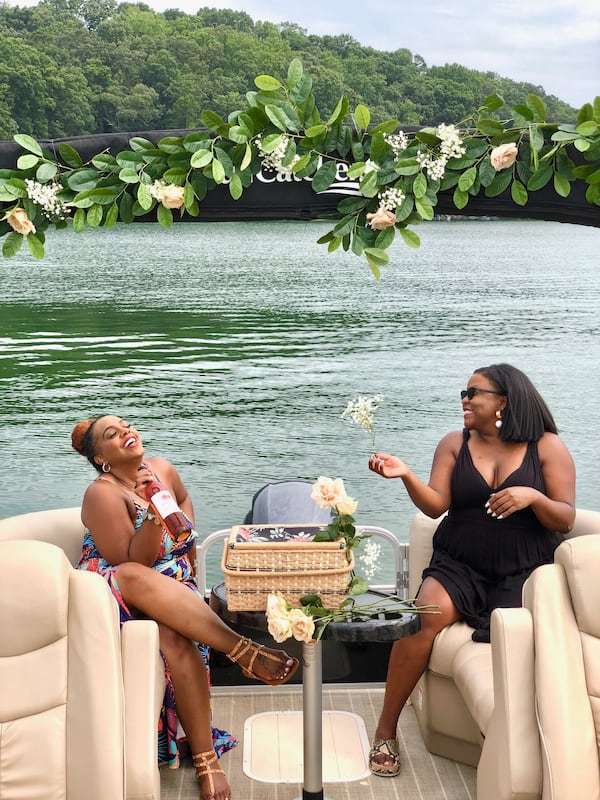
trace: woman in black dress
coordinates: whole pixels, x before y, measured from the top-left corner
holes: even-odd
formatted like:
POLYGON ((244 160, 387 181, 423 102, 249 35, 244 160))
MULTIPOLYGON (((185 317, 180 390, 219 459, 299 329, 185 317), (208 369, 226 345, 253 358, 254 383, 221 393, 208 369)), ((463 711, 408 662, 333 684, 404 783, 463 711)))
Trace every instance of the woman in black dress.
POLYGON ((462 619, 474 628, 474 641, 489 641, 490 612, 496 607, 520 607, 523 582, 537 566, 552 561, 554 550, 573 526, 575 515, 575 468, 568 450, 558 436, 555 422, 542 397, 525 374, 508 364, 498 364, 476 370, 461 394, 465 429, 446 434, 436 448, 428 485, 419 479, 404 462, 391 454, 375 453, 370 457, 369 468, 386 478, 401 478, 415 506, 432 519, 449 511, 434 535, 432 560, 424 572, 417 599, 418 605, 439 605, 440 615, 421 615, 421 632, 395 642, 390 657, 383 708, 378 722, 369 760, 372 773, 391 777, 400 771, 396 732, 399 714, 428 662, 435 635, 447 625, 462 619))

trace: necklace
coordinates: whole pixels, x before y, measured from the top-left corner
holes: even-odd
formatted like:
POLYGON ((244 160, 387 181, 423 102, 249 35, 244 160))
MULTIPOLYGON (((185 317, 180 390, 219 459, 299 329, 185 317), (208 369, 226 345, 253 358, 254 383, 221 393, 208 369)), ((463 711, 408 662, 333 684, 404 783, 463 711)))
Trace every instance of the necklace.
POLYGON ((120 478, 112 472, 111 477, 113 478, 124 486, 130 491, 134 492, 135 490, 135 484, 134 482, 133 486, 128 483, 124 480, 120 478))

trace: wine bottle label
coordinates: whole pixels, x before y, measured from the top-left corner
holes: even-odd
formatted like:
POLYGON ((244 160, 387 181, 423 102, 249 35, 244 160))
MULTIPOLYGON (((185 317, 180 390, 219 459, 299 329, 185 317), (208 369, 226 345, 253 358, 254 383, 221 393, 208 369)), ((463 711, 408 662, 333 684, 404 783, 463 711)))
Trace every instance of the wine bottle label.
POLYGON ((172 495, 166 490, 162 490, 152 495, 151 502, 158 514, 164 519, 171 514, 179 512, 180 510, 172 495))

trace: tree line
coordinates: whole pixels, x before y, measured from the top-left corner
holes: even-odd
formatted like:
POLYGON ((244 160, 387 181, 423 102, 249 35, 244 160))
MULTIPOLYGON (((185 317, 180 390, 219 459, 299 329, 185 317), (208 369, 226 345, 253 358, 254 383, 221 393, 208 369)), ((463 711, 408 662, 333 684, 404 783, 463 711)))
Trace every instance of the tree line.
POLYGON ((349 35, 314 36, 293 22, 275 23, 253 20, 246 12, 201 8, 194 16, 174 9, 159 13, 142 3, 119 3, 114 0, 44 0, 34 7, 12 7, 0 2, 0 140, 7 140, 19 132, 38 138, 56 138, 104 132, 199 128, 201 111, 209 109, 224 117, 244 106, 245 93, 254 88, 254 76, 265 73, 284 76, 291 60, 298 57, 312 78, 316 104, 323 113, 334 107, 342 94, 353 104, 363 103, 370 109, 372 124, 394 117, 404 125, 436 125, 445 121, 457 124, 494 92, 501 95, 509 108, 531 93, 543 98, 551 120, 564 123, 574 118, 574 108, 534 84, 514 82, 495 73, 472 70, 458 64, 428 67, 423 58, 402 47, 390 53, 363 46, 349 35))

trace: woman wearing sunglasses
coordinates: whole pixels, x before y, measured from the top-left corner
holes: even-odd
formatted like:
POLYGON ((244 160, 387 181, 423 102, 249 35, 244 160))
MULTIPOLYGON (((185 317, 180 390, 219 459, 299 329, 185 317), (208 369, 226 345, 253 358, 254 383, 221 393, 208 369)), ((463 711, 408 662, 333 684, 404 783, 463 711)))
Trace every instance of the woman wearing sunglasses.
POLYGON ((439 605, 440 615, 421 615, 421 632, 395 642, 390 657, 384 702, 370 756, 370 768, 376 775, 393 776, 400 771, 396 730, 400 713, 427 664, 436 634, 450 624, 462 619, 474 628, 474 641, 489 641, 490 612, 496 607, 520 607, 523 582, 537 566, 552 561, 554 550, 573 526, 575 515, 575 467, 570 454, 558 435, 555 422, 542 397, 526 375, 509 364, 498 364, 476 370, 461 394, 464 430, 447 433, 436 447, 428 483, 424 483, 396 456, 384 453, 372 454, 368 468, 386 478, 401 478, 414 505, 432 519, 448 512, 438 527, 433 540, 433 554, 418 593, 417 605, 439 605))

